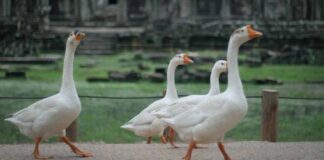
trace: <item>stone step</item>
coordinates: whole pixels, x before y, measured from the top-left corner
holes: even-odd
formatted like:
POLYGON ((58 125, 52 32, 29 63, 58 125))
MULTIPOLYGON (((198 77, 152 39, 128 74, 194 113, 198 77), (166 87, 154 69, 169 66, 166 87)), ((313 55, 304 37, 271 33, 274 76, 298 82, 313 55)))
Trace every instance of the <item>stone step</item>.
POLYGON ((106 49, 108 50, 94 50, 82 49, 84 50, 80 50, 76 53, 78 54, 93 55, 103 55, 114 54, 115 52, 116 51, 111 49, 111 50, 106 49))
POLYGON ((94 33, 90 33, 86 35, 86 37, 80 46, 78 53, 81 54, 111 54, 115 52, 116 46, 116 36, 112 34, 104 34, 94 33))
POLYGON ((115 45, 115 42, 107 40, 108 41, 104 40, 106 41, 85 41, 81 43, 80 48, 82 46, 86 46, 91 45, 91 46, 95 45, 95 46, 110 45, 115 45))
POLYGON ((113 49, 116 47, 112 45, 85 45, 87 46, 83 46, 81 47, 80 45, 79 49, 89 49, 100 50, 109 49, 113 49))
POLYGON ((85 39, 86 40, 114 40, 118 38, 112 37, 90 37, 86 36, 85 39))

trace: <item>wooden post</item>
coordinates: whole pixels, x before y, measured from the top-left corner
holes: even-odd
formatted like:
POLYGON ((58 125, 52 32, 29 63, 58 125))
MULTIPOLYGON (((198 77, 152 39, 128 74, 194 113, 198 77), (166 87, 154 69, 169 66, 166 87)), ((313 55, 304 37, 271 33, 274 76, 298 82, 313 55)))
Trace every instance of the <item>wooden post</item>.
POLYGON ((74 120, 66 130, 66 134, 69 139, 73 142, 76 142, 77 140, 77 120, 74 120))
POLYGON ((277 134, 277 121, 278 101, 278 92, 279 91, 266 89, 262 91, 262 121, 261 128, 262 140, 265 141, 276 142, 277 134))

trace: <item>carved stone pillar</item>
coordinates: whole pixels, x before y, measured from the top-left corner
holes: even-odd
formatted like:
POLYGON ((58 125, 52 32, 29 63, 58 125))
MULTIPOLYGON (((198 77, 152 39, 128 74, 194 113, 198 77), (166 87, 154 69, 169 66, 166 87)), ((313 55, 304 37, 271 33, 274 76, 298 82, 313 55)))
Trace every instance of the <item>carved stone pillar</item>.
POLYGON ((10 16, 11 10, 11 0, 3 0, 1 1, 0 1, 2 4, 2 9, 1 7, 2 11, 2 15, 5 16, 10 16))
POLYGON ((180 8, 180 18, 186 18, 191 16, 192 15, 191 10, 192 4, 191 6, 192 1, 190 0, 179 0, 180 8))
POLYGON ((221 4, 222 4, 221 15, 223 18, 224 19, 229 19, 231 17, 230 10, 230 0, 223 0, 221 4))
POLYGON ((41 6, 40 15, 40 27, 42 31, 48 31, 50 27, 50 22, 49 15, 50 9, 49 0, 40 0, 41 5, 40 8, 41 6))
POLYGON ((85 0, 81 0, 80 3, 80 14, 81 20, 83 23, 90 20, 92 14, 91 11, 91 1, 85 0))

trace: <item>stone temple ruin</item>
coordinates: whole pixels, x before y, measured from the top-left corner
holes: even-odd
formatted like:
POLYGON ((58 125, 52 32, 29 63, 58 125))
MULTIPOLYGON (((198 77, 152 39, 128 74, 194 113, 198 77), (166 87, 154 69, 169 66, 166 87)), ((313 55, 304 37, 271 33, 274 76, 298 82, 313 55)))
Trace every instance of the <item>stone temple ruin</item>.
POLYGON ((122 49, 176 48, 186 49, 191 48, 217 48, 226 46, 228 38, 232 30, 243 25, 252 24, 266 35, 257 43, 262 48, 276 48, 284 44, 295 45, 305 45, 309 47, 322 49, 323 45, 324 15, 324 1, 320 0, 0 0, 0 52, 1 56, 23 56, 31 54, 37 54, 39 50, 63 50, 66 33, 78 27, 87 33, 87 38, 80 50, 83 54, 110 54, 122 49), (282 43, 277 43, 278 39, 282 43))

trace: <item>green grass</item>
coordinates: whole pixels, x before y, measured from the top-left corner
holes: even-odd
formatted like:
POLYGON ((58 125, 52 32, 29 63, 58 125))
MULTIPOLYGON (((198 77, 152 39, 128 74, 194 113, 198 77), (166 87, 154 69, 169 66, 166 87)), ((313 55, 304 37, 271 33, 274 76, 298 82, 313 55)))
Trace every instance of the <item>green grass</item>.
MULTIPOLYGON (((120 83, 116 82, 104 83, 90 83, 86 82, 86 77, 91 76, 107 76, 107 70, 137 70, 137 63, 142 62, 150 65, 150 70, 145 72, 145 74, 152 72, 154 66, 166 66, 166 63, 155 63, 144 60, 136 61, 132 59, 133 55, 129 53, 123 53, 118 55, 106 56, 85 56, 77 55, 75 61, 75 77, 77 88, 79 95, 118 96, 144 96, 161 95, 165 87, 166 83, 153 83, 146 81, 142 81, 134 83, 120 83), (98 65, 93 68, 79 68, 80 64, 93 62, 94 60, 98 65), (121 63, 121 59, 127 60, 121 63)), ((84 141, 103 141, 109 143, 128 143, 142 141, 145 139, 136 136, 132 133, 119 128, 122 124, 126 122, 153 101, 155 99, 125 100, 99 99, 82 98, 82 111, 78 121, 79 140, 84 141)), ((260 95, 262 90, 268 88, 278 90, 281 96, 316 97, 324 97, 324 85, 320 84, 304 84, 304 80, 324 80, 323 66, 288 65, 265 65, 259 68, 250 68, 246 66, 240 66, 240 72, 242 79, 249 80, 254 78, 275 77, 283 81, 285 85, 264 85, 244 84, 244 88, 246 95, 260 95)), ((278 139, 281 141, 307 141, 324 140, 323 130, 324 122, 324 110, 323 101, 280 100, 278 128, 278 139)), ((14 80, 0 79, 0 96, 46 96, 54 94, 58 92, 60 86, 62 67, 62 61, 54 65, 32 65, 27 72, 28 79, 24 80, 14 80)), ((245 119, 226 135, 226 139, 235 140, 260 140, 261 99, 248 99, 249 106, 249 110, 245 119)), ((31 141, 20 134, 17 128, 6 122, 0 121, 2 132, 0 132, 0 143, 22 143, 31 141)), ((23 108, 34 102, 36 100, 16 100, 0 99, 0 117, 4 118, 8 114, 23 108)), ((203 94, 207 92, 209 85, 206 83, 179 83, 177 87, 179 94, 203 94)), ((214 64, 191 64, 188 69, 203 68, 209 68, 214 64)), ((212 51, 205 51, 201 54, 211 55, 212 51)), ((21 67, 21 65, 11 65, 12 68, 21 67)), ((218 51, 219 55, 225 52, 218 51)), ((0 70, 0 76, 4 75, 0 70)), ((220 87, 224 89, 226 85, 220 87)))
POLYGON ((274 77, 284 81, 291 82, 301 82, 305 80, 323 80, 323 67, 310 66, 300 65, 264 65, 264 66, 257 68, 252 68, 246 67, 244 66, 240 68, 241 74, 243 79, 249 80, 255 78, 274 77))

